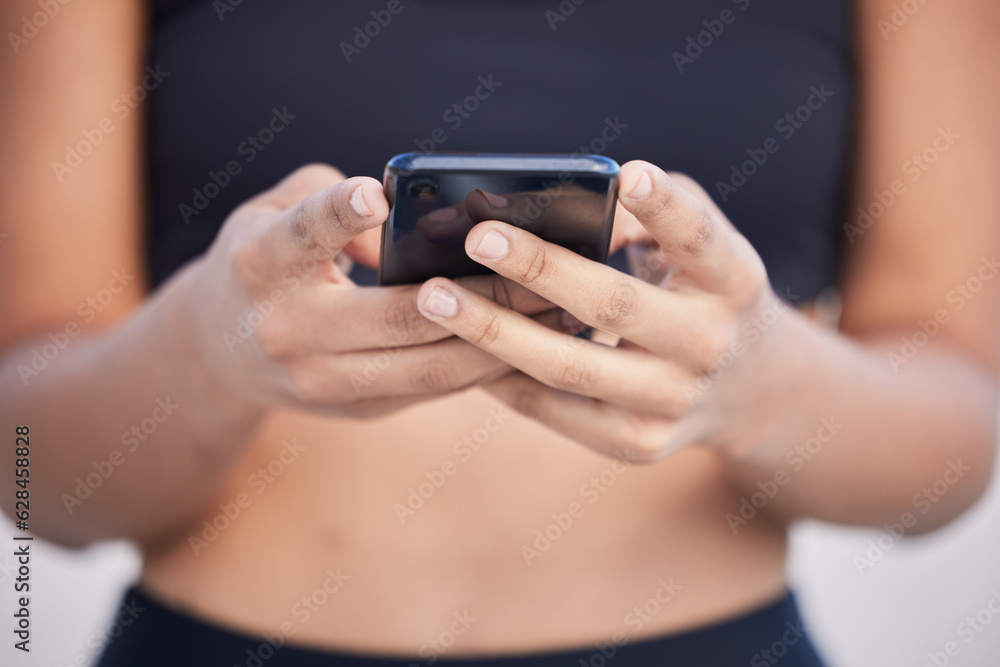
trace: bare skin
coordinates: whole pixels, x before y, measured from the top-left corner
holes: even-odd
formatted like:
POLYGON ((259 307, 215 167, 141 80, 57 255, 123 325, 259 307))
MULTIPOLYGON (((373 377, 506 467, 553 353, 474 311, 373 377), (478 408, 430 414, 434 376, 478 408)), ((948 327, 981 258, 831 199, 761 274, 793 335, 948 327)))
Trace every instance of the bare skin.
MULTIPOLYGON (((613 463, 507 409, 501 427, 476 451, 452 446, 484 426, 501 403, 481 390, 472 390, 372 424, 338 420, 334 431, 329 420, 281 412, 269 420, 261 438, 217 498, 231 504, 242 491, 253 501, 214 542, 199 544, 197 557, 186 536, 146 560, 143 581, 149 590, 178 606, 248 631, 277 633, 285 621, 295 630, 291 640, 313 645, 412 655, 451 626, 454 612, 467 612, 477 621, 458 637, 449 655, 492 653, 587 645, 621 629, 632 639, 714 621, 773 599, 783 591, 784 530, 761 518, 734 537, 724 517, 739 504, 715 456, 689 449, 662 468, 635 464, 618 474, 613 463), (578 502, 584 511, 545 552, 525 558, 521 546, 535 548, 536 532, 553 523, 552 513, 567 514, 570 502, 578 502), (679 587, 673 599, 635 633, 625 617, 658 593, 660 578, 679 587), (411 516, 395 507, 449 460, 456 470, 411 516), (273 463, 289 437, 306 449, 264 489, 254 472, 273 463), (329 567, 349 577, 327 603, 305 617, 301 600, 323 586, 329 567)), ((198 521, 189 534, 204 537, 206 528, 198 521)), ((211 521, 221 511, 215 503, 205 517, 211 521)))
MULTIPOLYGON (((912 498, 960 459, 968 470, 909 532, 929 531, 965 510, 984 489, 992 464, 1000 357, 1000 287, 988 280, 958 309, 946 295, 975 276, 1000 246, 999 207, 991 193, 1000 174, 1000 131, 991 112, 1000 106, 1000 84, 979 74, 984 62, 997 62, 1000 9, 988 1, 924 6, 905 28, 884 39, 877 22, 892 13, 891 1, 858 4, 863 69, 858 206, 899 176, 902 164, 933 142, 938 127, 952 125, 962 138, 849 247, 839 334, 790 309, 692 403, 681 400, 742 327, 777 304, 754 251, 690 181, 639 161, 623 166, 618 241, 652 246, 679 271, 663 284, 633 284, 637 316, 609 318, 606 268, 564 255, 495 221, 478 224, 466 242, 471 254, 490 228, 508 236, 508 254, 487 262, 506 277, 363 292, 332 263, 335 255, 372 262, 371 235, 388 212, 378 182, 318 166, 305 168, 233 212, 209 252, 185 266, 153 295, 135 278, 35 377, 19 371, 51 337, 82 317, 77 305, 106 286, 113 270, 141 274, 141 130, 138 113, 120 121, 99 151, 61 182, 49 164, 135 82, 143 49, 140 3, 117 1, 69 6, 16 57, 3 59, 0 84, 12 94, 0 109, 0 232, 9 234, 0 244, 0 433, 31 425, 32 527, 41 536, 71 545, 111 536, 132 536, 147 550, 142 585, 173 605, 247 632, 276 632, 305 645, 417 655, 464 613, 475 619, 447 651, 459 655, 585 646, 622 631, 631 639, 712 623, 774 599, 783 590, 785 524, 798 515, 879 526, 913 509, 912 498), (64 496, 167 396, 178 406, 87 501, 68 508, 64 496), (817 434, 826 416, 845 424, 754 518, 735 526, 726 516, 788 465, 788 454, 817 434), (322 261, 250 338, 229 346, 224 335, 310 256, 322 261), (615 348, 573 342, 549 309, 553 304, 628 341, 615 348), (885 356, 942 308, 949 319, 916 355, 894 369, 885 356), (449 460, 455 472, 410 516, 395 508, 449 460), (537 535, 575 502, 582 508, 550 547, 536 547, 537 535), (454 445, 486 426, 491 416, 504 422, 466 461, 454 445), (629 614, 659 593, 662 580, 674 587, 672 597, 636 626, 629 614), (361 388, 350 380, 389 345, 392 363, 361 388), (246 494, 239 516, 214 539, 205 526, 246 494), (436 287, 455 299, 454 315, 427 306, 436 287), (318 606, 313 595, 339 567, 340 588, 318 606)), ((15 25, 35 4, 11 1, 0 8, 2 25, 15 25)), ((6 458, 0 470, 0 499, 11 513, 13 468, 6 458)))

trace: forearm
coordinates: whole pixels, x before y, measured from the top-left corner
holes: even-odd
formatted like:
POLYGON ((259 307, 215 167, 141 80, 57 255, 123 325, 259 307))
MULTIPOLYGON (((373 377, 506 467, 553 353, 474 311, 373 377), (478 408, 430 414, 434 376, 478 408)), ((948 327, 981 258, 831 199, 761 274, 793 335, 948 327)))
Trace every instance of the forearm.
POLYGON ((13 445, 16 425, 30 427, 30 525, 33 532, 60 542, 76 544, 103 537, 128 536, 143 540, 154 539, 188 516, 208 498, 222 474, 246 446, 264 414, 227 396, 196 361, 190 320, 184 307, 186 291, 193 288, 192 264, 111 331, 74 339, 41 369, 33 368, 33 351, 50 342, 46 336, 27 341, 0 359, 0 390, 6 398, 0 405, 0 431, 12 446, 0 462, 0 500, 5 510, 11 512, 15 499, 13 445))
MULTIPOLYGON (((760 344, 781 346, 783 353, 766 357, 779 360, 780 367, 760 375, 762 390, 756 415, 772 415, 759 421, 764 427, 735 445, 723 446, 733 480, 751 506, 761 505, 781 519, 806 516, 837 522, 875 525, 907 519, 907 533, 929 530, 957 515, 977 498, 990 477, 996 436, 997 380, 986 368, 947 343, 942 335, 934 337, 909 360, 900 353, 901 332, 859 341, 822 329, 795 312, 787 312, 771 341, 765 334, 760 344), (891 364, 888 352, 898 355, 891 364)), ((733 444, 739 441, 739 434, 726 435, 733 444)))

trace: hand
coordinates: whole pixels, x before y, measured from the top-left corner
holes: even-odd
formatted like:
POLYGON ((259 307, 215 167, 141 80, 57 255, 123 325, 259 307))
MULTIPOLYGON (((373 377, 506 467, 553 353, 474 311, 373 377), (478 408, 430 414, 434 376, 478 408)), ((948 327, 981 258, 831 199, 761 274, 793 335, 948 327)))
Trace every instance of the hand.
POLYGON ((526 231, 500 221, 486 221, 471 229, 465 243, 469 256, 566 310, 572 316, 560 332, 498 305, 450 281, 436 277, 423 285, 418 296, 419 308, 428 318, 520 370, 494 382, 489 389, 520 411, 602 452, 619 455, 627 449, 637 460, 654 461, 690 442, 717 442, 761 417, 754 411, 752 398, 761 378, 755 372, 773 360, 775 347, 751 344, 755 322, 769 322, 787 307, 772 293, 760 257, 695 182, 680 175, 669 176, 649 163, 632 161, 621 168, 620 203, 648 231, 648 236, 631 229, 626 235, 637 241, 656 241, 660 267, 671 267, 660 285, 648 283, 545 242, 526 231), (621 337, 616 348, 569 336, 575 320, 621 337))
MULTIPOLYGON (((194 337, 188 358, 207 373, 213 386, 245 403, 262 406, 283 405, 336 414, 367 416, 379 414, 496 377, 510 370, 503 361, 452 336, 449 331, 425 319, 416 308, 417 286, 358 288, 340 266, 345 255, 372 265, 378 258, 377 228, 386 220, 389 209, 379 182, 367 177, 347 178, 328 166, 312 165, 297 170, 273 188, 247 201, 230 215, 205 257, 197 261, 188 282, 185 319, 192 323, 194 337)), ((464 279, 465 288, 522 312, 539 312, 552 306, 524 289, 493 275, 464 279)))

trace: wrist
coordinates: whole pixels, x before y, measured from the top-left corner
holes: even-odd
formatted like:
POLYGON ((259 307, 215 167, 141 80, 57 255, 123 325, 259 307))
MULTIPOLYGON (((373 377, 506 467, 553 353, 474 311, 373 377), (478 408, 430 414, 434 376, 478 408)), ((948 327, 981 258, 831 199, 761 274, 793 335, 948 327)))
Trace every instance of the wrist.
POLYGON ((822 364, 818 363, 816 339, 825 335, 819 326, 769 290, 751 314, 742 319, 732 347, 729 363, 705 393, 700 409, 706 413, 704 442, 727 457, 736 460, 756 460, 781 452, 800 430, 801 422, 811 410, 822 364))

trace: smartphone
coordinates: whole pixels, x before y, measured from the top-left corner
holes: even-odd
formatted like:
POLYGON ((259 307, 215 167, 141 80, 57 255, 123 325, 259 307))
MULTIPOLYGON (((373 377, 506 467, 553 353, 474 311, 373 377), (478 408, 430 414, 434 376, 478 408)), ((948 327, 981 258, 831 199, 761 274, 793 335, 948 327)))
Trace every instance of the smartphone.
POLYGON ((420 283, 436 275, 451 278, 488 273, 492 271, 468 257, 463 246, 471 227, 485 220, 500 220, 532 232, 543 239, 598 262, 607 262, 618 189, 619 164, 600 155, 467 153, 433 154, 406 153, 393 157, 385 167, 383 182, 390 212, 383 231, 378 281, 380 285, 420 283))

